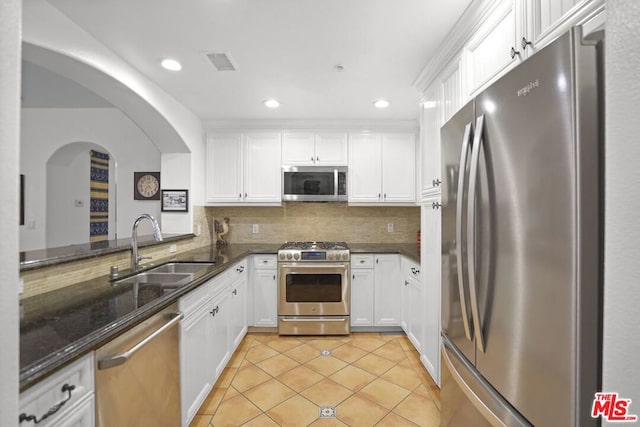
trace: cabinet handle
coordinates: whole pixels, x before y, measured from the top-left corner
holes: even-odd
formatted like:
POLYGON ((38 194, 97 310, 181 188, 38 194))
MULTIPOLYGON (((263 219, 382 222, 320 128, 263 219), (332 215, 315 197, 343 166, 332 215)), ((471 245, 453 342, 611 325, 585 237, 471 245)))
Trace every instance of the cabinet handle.
POLYGON ((273 275, 273 280, 276 280, 276 275, 273 275))
POLYGON ((438 209, 442 206, 441 203, 437 202, 433 202, 432 205, 432 209, 438 209))
POLYGON ((319 162, 319 157, 316 157, 316 161, 319 162))
POLYGON ((378 199, 382 198, 381 197, 381 193, 378 194, 378 199))
POLYGON ((246 200, 247 196, 247 193, 244 193, 244 197, 246 200))
POLYGON ((214 318, 215 316, 219 311, 219 306, 214 307, 210 313, 214 318))
POLYGON ((436 178, 437 179, 432 180, 432 184, 435 188, 435 186, 440 186, 441 182, 441 180, 436 178))
POLYGON ((232 292, 233 295, 237 295, 237 289, 234 289, 232 292))
POLYGON ((77 387, 74 385, 70 385, 66 383, 62 386, 61 392, 68 392, 68 396, 62 401, 58 403, 52 407, 38 420, 37 416, 33 415, 28 415, 25 413, 21 413, 19 416, 19 423, 22 423, 24 421, 32 421, 37 424, 43 421, 50 416, 54 414, 58 411, 70 400, 72 396, 72 391, 77 387))
POLYGON ((411 267, 411 272, 415 275, 419 274, 420 272, 420 270, 414 267, 411 267))
POLYGON ((268 260, 263 260, 263 264, 267 264, 268 262, 268 260))
POLYGON ((405 280, 405 281, 404 285, 407 286, 408 286, 409 282, 405 280))
POLYGON ((520 56, 520 52, 515 50, 515 49, 513 46, 510 51, 510 55, 511 59, 514 59, 516 55, 520 56))
POLYGON ((529 41, 524 37, 522 37, 521 42, 521 46, 523 50, 526 50, 527 46, 531 46, 534 44, 530 41, 529 41))
POLYGON ((365 260, 363 259, 359 261, 361 262, 359 263, 365 263, 365 260))
POLYGON ((313 162, 314 161, 314 157, 312 155, 311 157, 311 161, 313 162))
POLYGON ((376 259, 376 264, 379 264, 379 259, 376 259))
POLYGON ((384 200, 386 200, 387 196, 386 192, 385 194, 384 192, 384 200))
POLYGON ((355 280, 355 274, 352 275, 352 280, 355 280))
POLYGON ((242 193, 239 193, 239 197, 241 200, 242 196, 242 193))

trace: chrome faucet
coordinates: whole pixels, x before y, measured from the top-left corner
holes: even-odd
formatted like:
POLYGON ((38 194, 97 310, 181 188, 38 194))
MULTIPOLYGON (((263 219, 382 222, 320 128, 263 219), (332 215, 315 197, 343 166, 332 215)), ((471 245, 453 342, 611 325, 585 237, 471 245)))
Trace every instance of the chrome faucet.
POLYGON ((159 226, 155 218, 149 214, 140 214, 134 222, 132 227, 131 242, 132 249, 131 260, 131 269, 136 273, 139 269, 139 261, 143 259, 149 259, 152 257, 143 257, 138 255, 137 230, 138 225, 142 219, 147 219, 151 222, 153 230, 153 234, 155 241, 159 242, 163 240, 162 234, 159 226))

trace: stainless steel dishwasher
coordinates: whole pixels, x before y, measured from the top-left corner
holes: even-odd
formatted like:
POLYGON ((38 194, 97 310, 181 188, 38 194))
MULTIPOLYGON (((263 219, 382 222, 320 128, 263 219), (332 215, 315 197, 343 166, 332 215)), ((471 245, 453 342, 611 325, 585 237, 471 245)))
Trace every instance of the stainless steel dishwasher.
POLYGON ((178 326, 183 315, 177 311, 177 305, 173 304, 165 309, 96 350, 96 425, 100 427, 149 426, 169 426, 174 427, 180 425, 180 395, 178 326))

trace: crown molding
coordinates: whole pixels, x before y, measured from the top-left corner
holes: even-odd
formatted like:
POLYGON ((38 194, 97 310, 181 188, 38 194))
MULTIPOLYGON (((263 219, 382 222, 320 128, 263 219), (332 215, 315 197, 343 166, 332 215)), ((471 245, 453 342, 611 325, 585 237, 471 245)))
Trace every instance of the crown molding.
POLYGON ((493 11, 502 3, 509 0, 477 0, 472 2, 445 38, 445 42, 438 49, 437 54, 433 57, 414 81, 413 85, 421 94, 428 88, 445 66, 460 54, 464 46, 473 35, 490 16, 493 11))

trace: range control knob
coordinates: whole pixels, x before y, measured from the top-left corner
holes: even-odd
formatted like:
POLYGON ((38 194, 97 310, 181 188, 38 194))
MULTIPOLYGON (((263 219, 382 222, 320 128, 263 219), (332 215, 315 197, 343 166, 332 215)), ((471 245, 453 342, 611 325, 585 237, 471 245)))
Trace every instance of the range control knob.
POLYGON ((287 253, 286 256, 288 260, 291 260, 292 259, 292 255, 291 253, 287 253))
POLYGON ((342 258, 343 260, 347 260, 349 258, 349 254, 345 252, 343 253, 342 254, 342 258))
POLYGON ((294 259, 297 260, 301 257, 300 256, 298 253, 295 253, 293 256, 294 259))
POLYGON ((327 257, 329 261, 330 260, 335 260, 335 254, 333 253, 329 253, 327 257))
POLYGON ((283 260, 285 259, 285 255, 284 253, 280 253, 279 256, 280 259, 283 260))

